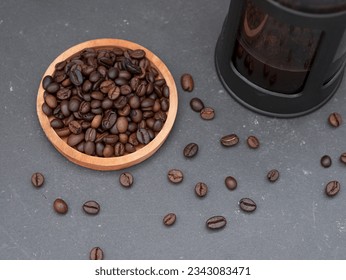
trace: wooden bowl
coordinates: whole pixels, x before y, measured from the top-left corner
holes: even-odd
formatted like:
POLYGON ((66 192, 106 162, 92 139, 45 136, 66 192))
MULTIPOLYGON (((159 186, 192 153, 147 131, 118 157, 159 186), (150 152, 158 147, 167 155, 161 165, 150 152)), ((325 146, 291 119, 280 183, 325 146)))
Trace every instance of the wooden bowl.
POLYGON ((154 54, 149 50, 142 46, 132 42, 124 40, 107 38, 93 40, 81 43, 70 48, 58 56, 50 65, 43 76, 38 90, 37 103, 37 113, 39 121, 47 137, 57 150, 69 160, 81 166, 96 170, 118 170, 132 166, 141 162, 148 158, 155 153, 164 142, 168 136, 173 126, 177 112, 178 104, 178 96, 176 86, 173 78, 170 72, 164 63, 154 54), (166 83, 170 90, 169 103, 169 109, 167 113, 167 118, 162 129, 151 142, 139 149, 133 153, 118 157, 103 158, 103 157, 92 156, 82 153, 68 145, 65 140, 59 137, 50 125, 50 118, 45 115, 42 110, 42 105, 44 102, 44 90, 42 86, 42 80, 47 75, 52 75, 55 69, 55 65, 59 62, 67 59, 86 48, 106 49, 116 47, 131 49, 141 49, 146 52, 146 56, 159 72, 162 77, 166 80, 166 83))

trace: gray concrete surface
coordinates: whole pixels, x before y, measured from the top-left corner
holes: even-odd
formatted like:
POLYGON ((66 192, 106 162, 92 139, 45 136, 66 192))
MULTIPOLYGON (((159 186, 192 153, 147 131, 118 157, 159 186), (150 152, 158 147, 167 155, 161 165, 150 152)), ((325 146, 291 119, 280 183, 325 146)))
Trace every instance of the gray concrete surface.
POLYGON ((229 6, 229 0, 151 1, 67 1, 1 0, 0 5, 0 117, 1 130, 0 145, 0 259, 87 259, 91 248, 98 245, 104 250, 106 259, 346 259, 346 253, 346 168, 337 159, 345 150, 346 123, 336 130, 327 125, 328 114, 336 110, 346 117, 346 78, 330 102, 319 110, 307 116, 293 119, 275 119, 255 114, 236 103, 223 88, 217 76, 214 64, 214 48, 229 6), (138 43, 150 49, 164 61, 174 76, 179 92, 179 107, 176 122, 168 139, 155 155, 141 164, 127 169, 134 175, 135 183, 131 189, 123 189, 117 181, 121 171, 107 172, 94 171, 73 164, 57 152, 44 135, 36 116, 35 105, 38 86, 43 73, 54 58, 72 45, 88 40, 107 37, 127 39, 138 43), (197 96, 217 111, 213 121, 203 121, 189 106, 190 98, 197 96), (214 215, 224 215, 229 222, 222 231, 211 232, 206 229, 205 220, 214 215), (90 199, 98 200, 102 208, 99 215, 91 217, 84 214, 81 209, 82 203, 90 199), (195 77, 195 90, 191 93, 183 92, 179 84, 180 74, 190 72, 195 77), (220 136, 236 132, 242 140, 238 146, 230 149, 223 148, 219 142, 220 136), (238 202, 243 197, 249 197, 257 201, 258 209, 250 215, 239 211, 238 202), (178 185, 171 185, 165 176, 170 168, 180 168, 185 175, 184 181, 178 185), (58 197, 64 198, 71 209, 66 216, 59 216, 52 209, 52 202, 58 197), (341 181, 341 192, 331 199, 324 195, 324 185, 334 179, 341 181), (199 143, 200 151, 194 159, 185 159, 182 154, 183 147, 190 142, 199 143), (45 186, 38 190, 33 188, 30 182, 31 173, 41 171, 46 177, 45 186), (209 185, 209 193, 203 200, 194 195, 194 186, 200 180, 209 185), (177 213, 177 223, 171 228, 163 227, 162 218, 168 211, 177 213), (265 178, 267 171, 275 167, 282 173, 279 181, 270 185, 265 178), (246 136, 255 135, 261 140, 260 150, 250 150, 245 143, 246 136), (224 179, 228 174, 238 179, 238 188, 232 193, 224 187, 224 179), (318 162, 323 154, 330 154, 334 164, 328 169, 323 169, 318 162))

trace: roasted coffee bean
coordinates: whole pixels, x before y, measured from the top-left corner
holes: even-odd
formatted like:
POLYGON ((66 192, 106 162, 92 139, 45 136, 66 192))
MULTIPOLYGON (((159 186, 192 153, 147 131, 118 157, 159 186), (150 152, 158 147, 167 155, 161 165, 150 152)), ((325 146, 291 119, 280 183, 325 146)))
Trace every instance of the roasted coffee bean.
POLYGON ((69 135, 67 140, 67 144, 71 146, 74 146, 78 144, 84 140, 84 133, 79 133, 81 134, 73 134, 69 135))
POLYGON ((54 82, 50 83, 47 87, 46 91, 51 94, 55 94, 57 91, 58 93, 58 91, 60 87, 58 83, 54 82))
POLYGON ((93 119, 91 123, 91 127, 96 129, 101 125, 102 119, 102 115, 96 115, 93 119))
POLYGON ((31 181, 33 186, 37 188, 41 187, 44 183, 45 179, 43 174, 38 172, 36 172, 32 174, 31 181))
POLYGON ((252 199, 248 198, 243 198, 239 201, 239 205, 240 209, 246 212, 252 212, 256 210, 257 206, 256 204, 252 199))
POLYGON ((267 178, 270 182, 274 182, 278 180, 279 176, 279 174, 278 170, 274 169, 270 171, 267 174, 267 178))
POLYGON ((145 51, 140 49, 136 49, 138 50, 134 50, 130 52, 130 57, 136 59, 142 59, 145 55, 145 51))
POLYGON ((71 132, 68 127, 63 127, 65 128, 57 129, 55 131, 60 138, 61 136, 61 138, 69 136, 71 133, 71 132))
POLYGON ((197 98, 192 98, 190 102, 190 106, 192 110, 196 112, 200 112, 204 107, 204 104, 201 99, 197 98))
POLYGON ((108 93, 110 89, 115 87, 115 83, 111 80, 107 80, 103 81, 100 85, 100 91, 103 93, 108 93))
POLYGON ((114 156, 114 147, 108 144, 106 145, 105 146, 103 152, 103 156, 106 157, 110 157, 114 156))
POLYGON ((76 86, 79 86, 83 84, 83 76, 81 72, 81 71, 76 68, 76 69, 70 71, 69 76, 70 81, 76 86))
POLYGON ((93 85, 89 80, 85 80, 83 83, 82 88, 83 92, 88 93, 90 91, 91 91, 93 85))
POLYGON ((228 189, 232 191, 236 189, 237 187, 237 181, 234 177, 230 176, 227 176, 225 179, 225 185, 228 189))
POLYGON ((126 104, 123 108, 118 110, 117 112, 119 116, 128 116, 130 114, 131 110, 131 108, 129 104, 126 104))
POLYGON ((91 72, 89 76, 89 80, 93 83, 97 82, 102 77, 100 73, 98 71, 94 71, 92 72, 91 72))
POLYGON ((331 126, 335 127, 335 128, 340 126, 342 123, 342 118, 340 114, 336 112, 332 113, 331 113, 328 118, 328 121, 331 126))
POLYGON ((150 136, 148 132, 149 131, 144 128, 141 128, 137 130, 137 135, 136 133, 138 141, 142 144, 148 144, 150 141, 150 136))
POLYGON ((184 156, 188 158, 190 158, 194 157, 197 153, 199 148, 197 144, 195 143, 188 143, 190 144, 186 145, 183 151, 184 156))
POLYGON ((162 111, 167 112, 169 108, 169 100, 165 98, 163 98, 160 103, 161 109, 162 111))
POLYGON ((130 72, 125 70, 121 70, 120 72, 119 70, 119 74, 118 77, 121 78, 125 79, 126 80, 130 80, 132 76, 130 72))
POLYGON ((141 68, 137 65, 133 64, 130 59, 126 58, 125 57, 124 64, 124 65, 127 71, 128 70, 130 73, 135 74, 140 74, 141 72, 141 68))
POLYGON ((77 112, 79 109, 81 101, 75 98, 74 98, 70 100, 69 103, 69 110, 72 112, 77 112))
POLYGON ((257 149, 260 145, 260 143, 257 137, 253 136, 249 136, 247 139, 247 143, 249 147, 253 149, 257 149))
POLYGON ((125 105, 126 107, 127 102, 127 98, 125 96, 121 95, 115 100, 114 100, 113 104, 114 108, 118 109, 122 109, 125 105))
POLYGON ((52 107, 51 109, 47 104, 47 103, 44 102, 42 105, 42 109, 43 113, 47 116, 51 116, 53 113, 52 107))
POLYGON ((220 140, 220 142, 223 146, 228 147, 234 146, 238 144, 239 142, 239 137, 235 134, 231 134, 223 136, 220 140))
POLYGON ((58 104, 57 100, 55 96, 51 94, 47 94, 45 97, 45 102, 51 109, 55 109, 58 105, 58 104))
POLYGON ((42 81, 42 85, 43 89, 47 90, 47 88, 53 81, 53 80, 52 76, 48 75, 44 77, 42 81))
POLYGON ((112 108, 113 106, 113 101, 111 99, 107 98, 105 98, 101 103, 101 105, 102 109, 107 110, 112 108))
POLYGON ((50 122, 51 127, 55 129, 63 128, 64 126, 64 124, 62 120, 60 119, 52 119, 50 122))
POLYGON ((115 144, 114 149, 114 154, 116 157, 123 156, 125 153, 125 147, 123 143, 119 142, 115 144))
POLYGON ((103 157, 103 152, 105 145, 103 143, 99 142, 95 144, 96 155, 100 157, 103 157))
POLYGON ((82 132, 82 128, 81 124, 77 121, 71 121, 68 126, 70 131, 74 134, 80 134, 82 132))
POLYGON ((215 112, 213 108, 209 107, 205 107, 200 111, 200 115, 203 120, 210 120, 214 119, 215 115, 215 112))
POLYGON ((66 214, 68 211, 68 206, 66 202, 63 199, 59 198, 55 200, 53 204, 53 207, 56 212, 60 214, 66 214))
POLYGON ((227 222, 226 218, 222 216, 214 216, 210 218, 206 221, 206 226, 210 229, 211 229, 215 230, 220 229, 226 226, 227 222))
POLYGON ((169 98, 170 94, 170 91, 168 86, 166 84, 164 87, 163 85, 162 92, 162 96, 166 98, 169 98))
POLYGON ((69 98, 70 98, 71 94, 71 90, 68 88, 61 88, 56 94, 57 98, 61 100, 65 100, 69 98))
POLYGON ((190 74, 186 73, 181 76, 181 85, 184 91, 188 91, 191 92, 194 88, 194 82, 193 78, 190 74))
POLYGON ((123 95, 127 95, 131 93, 132 91, 132 90, 130 86, 126 84, 127 85, 122 85, 120 88, 120 93, 123 95))
POLYGON ((107 74, 109 78, 113 80, 117 77, 119 73, 118 69, 114 68, 115 67, 110 67, 108 70, 107 74))
POLYGON ((339 182, 337 181, 331 181, 328 183, 327 184, 325 188, 325 193, 329 196, 331 197, 336 195, 340 190, 340 186, 341 187, 339 182))
POLYGON ((89 127, 91 128, 88 128, 85 132, 85 141, 90 141, 94 142, 96 140, 96 136, 97 134, 96 129, 89 127))
POLYGON ((331 166, 332 162, 331 157, 327 155, 325 155, 321 157, 320 164, 323 166, 321 167, 327 168, 331 166))
POLYGON ((128 153, 132 153, 136 151, 136 149, 132 144, 128 143, 126 143, 125 146, 125 151, 128 153))
POLYGON ((103 137, 103 142, 106 144, 114 145, 118 142, 119 138, 119 136, 114 134, 110 134, 103 137))
POLYGON ((91 97, 96 100, 101 101, 104 99, 104 94, 102 92, 98 91, 94 91, 91 93, 91 97))
POLYGON ((163 121, 161 120, 155 120, 154 124, 152 128, 154 132, 158 132, 161 131, 161 130, 163 126, 163 121))
POLYGON ((103 250, 99 247, 95 247, 91 249, 89 256, 90 260, 103 260, 104 256, 103 250))
POLYGON ((85 114, 89 112, 91 108, 91 106, 90 102, 84 101, 82 101, 80 105, 79 110, 81 114, 85 114))
POLYGON ((100 209, 100 204, 93 200, 89 200, 91 201, 87 201, 83 204, 82 208, 84 211, 86 213, 90 215, 95 215, 99 213, 100 209))
POLYGON ((60 104, 61 113, 66 117, 69 117, 71 115, 71 111, 69 109, 69 101, 67 100, 62 100, 60 104))
POLYGON ((177 183, 179 183, 183 181, 183 174, 181 170, 175 169, 171 169, 170 171, 169 169, 167 176, 169 181, 176 184, 177 183))
POLYGON ((108 92, 108 97, 109 99, 114 101, 115 100, 120 96, 120 88, 118 87, 112 87, 108 92))
POLYGON ((163 220, 163 224, 166 226, 171 226, 175 223, 176 219, 176 214, 172 213, 168 213, 168 214, 164 216, 163 220))
POLYGON ((86 141, 84 145, 84 153, 88 155, 94 155, 95 153, 95 143, 91 141, 86 141))
POLYGON ((119 182, 122 186, 127 188, 131 187, 134 181, 133 176, 132 174, 128 172, 126 172, 122 173, 119 177, 119 182))
POLYGON ((77 146, 76 144, 76 148, 79 152, 84 153, 85 151, 85 141, 80 142, 77 146))
POLYGON ((195 191, 196 195, 200 197, 204 197, 207 193, 208 192, 208 188, 206 184, 202 182, 198 182, 195 186, 195 191))
POLYGON ((342 163, 346 164, 346 153, 342 153, 339 158, 342 163))
POLYGON ((128 121, 126 117, 121 116, 120 118, 119 116, 116 122, 116 126, 119 133, 123 133, 127 131, 128 125, 128 121))
POLYGON ((116 123, 117 117, 116 113, 113 111, 109 110, 107 111, 106 111, 101 123, 101 125, 104 130, 108 130, 109 129, 116 123))

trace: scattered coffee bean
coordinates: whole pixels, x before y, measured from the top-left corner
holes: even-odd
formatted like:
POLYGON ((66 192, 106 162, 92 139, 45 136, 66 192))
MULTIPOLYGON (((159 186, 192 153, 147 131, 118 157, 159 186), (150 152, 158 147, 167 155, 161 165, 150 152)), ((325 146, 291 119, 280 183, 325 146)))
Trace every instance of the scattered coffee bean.
POLYGON ((220 229, 224 227, 227 223, 227 221, 225 217, 221 216, 214 216, 210 218, 206 221, 206 226, 210 229, 220 229))
POLYGON ((340 114, 336 112, 329 114, 329 116, 328 121, 331 126, 335 127, 339 127, 342 123, 342 118, 340 114))
POLYGON ((260 145, 260 143, 257 137, 253 136, 249 136, 247 139, 247 143, 249 147, 253 149, 257 149, 260 145))
POLYGON ((339 158, 342 163, 346 164, 346 153, 342 153, 340 156, 340 158, 339 158))
POLYGON ((248 198, 243 198, 239 201, 239 205, 240 209, 246 212, 252 212, 256 210, 257 206, 256 204, 252 199, 248 198))
POLYGON ((36 187, 37 188, 41 187, 44 183, 44 179, 45 181, 43 174, 39 173, 40 172, 37 172, 33 173, 33 174, 31 178, 32 185, 36 187))
POLYGON ((279 174, 278 170, 274 169, 272 170, 270 170, 267 174, 267 178, 270 182, 274 182, 278 180, 279 176, 279 174))
POLYGON ((127 188, 132 186, 133 182, 134 181, 133 176, 132 174, 128 172, 125 172, 121 174, 119 178, 119 181, 122 186, 127 188))
POLYGON ((90 260, 103 260, 104 256, 103 250, 99 247, 95 247, 91 249, 89 256, 90 260))
POLYGON ((84 203, 82 209, 83 207, 84 212, 90 215, 95 215, 99 213, 100 209, 100 205, 95 201, 91 200, 92 201, 88 201, 84 203))
POLYGON ((331 196, 335 196, 340 190, 340 183, 337 181, 331 181, 326 185, 325 192, 326 194, 331 197, 331 196))
POLYGON ((325 168, 327 168, 331 166, 332 162, 331 157, 327 155, 326 155, 322 156, 322 157, 320 161, 320 164, 325 168))
POLYGON ((190 74, 186 73, 181 76, 181 85, 184 91, 188 91, 191 92, 194 88, 194 82, 193 78, 190 74))
POLYGON ((56 212, 60 214, 66 214, 68 211, 68 206, 66 202, 63 199, 59 198, 55 200, 53 204, 53 207, 56 212))
POLYGON ((177 169, 171 169, 171 171, 170 169, 168 173, 167 177, 168 175, 168 180, 173 183, 178 183, 182 182, 183 178, 183 174, 182 171, 181 171, 177 169))
POLYGON ((210 120, 214 119, 215 115, 215 112, 213 108, 209 107, 205 107, 200 111, 200 115, 203 120, 210 120))
POLYGON ((176 220, 176 214, 172 213, 168 213, 170 214, 165 215, 163 219, 163 224, 167 226, 170 226, 174 224, 176 220))
POLYGON ((206 184, 202 182, 198 182, 195 186, 195 192, 198 197, 203 197, 207 194, 208 190, 208 188, 206 184))
POLYGON ((225 179, 225 185, 228 189, 232 191, 236 189, 237 187, 237 181, 234 177, 230 176, 227 176, 225 179))
POLYGON ((195 143, 190 143, 184 148, 183 153, 185 157, 190 158, 194 157, 197 153, 199 148, 197 144, 195 143))
POLYGON ((190 106, 193 111, 198 112, 199 112, 205 107, 204 104, 201 99, 197 98, 192 98, 190 102, 190 106))
POLYGON ((221 138, 220 141, 221 144, 226 147, 229 147, 237 145, 239 142, 239 137, 235 134, 229 134, 231 135, 226 135, 221 138))

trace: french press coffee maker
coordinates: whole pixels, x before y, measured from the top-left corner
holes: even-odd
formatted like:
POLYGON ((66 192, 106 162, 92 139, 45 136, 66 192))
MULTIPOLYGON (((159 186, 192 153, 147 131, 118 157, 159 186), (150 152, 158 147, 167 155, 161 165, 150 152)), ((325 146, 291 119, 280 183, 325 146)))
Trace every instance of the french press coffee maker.
POLYGON ((242 104, 255 111, 267 115, 281 117, 295 117, 312 112, 327 102, 336 91, 342 79, 346 62, 346 0, 231 0, 229 11, 216 47, 215 56, 216 67, 220 78, 225 87, 234 98, 242 104))

